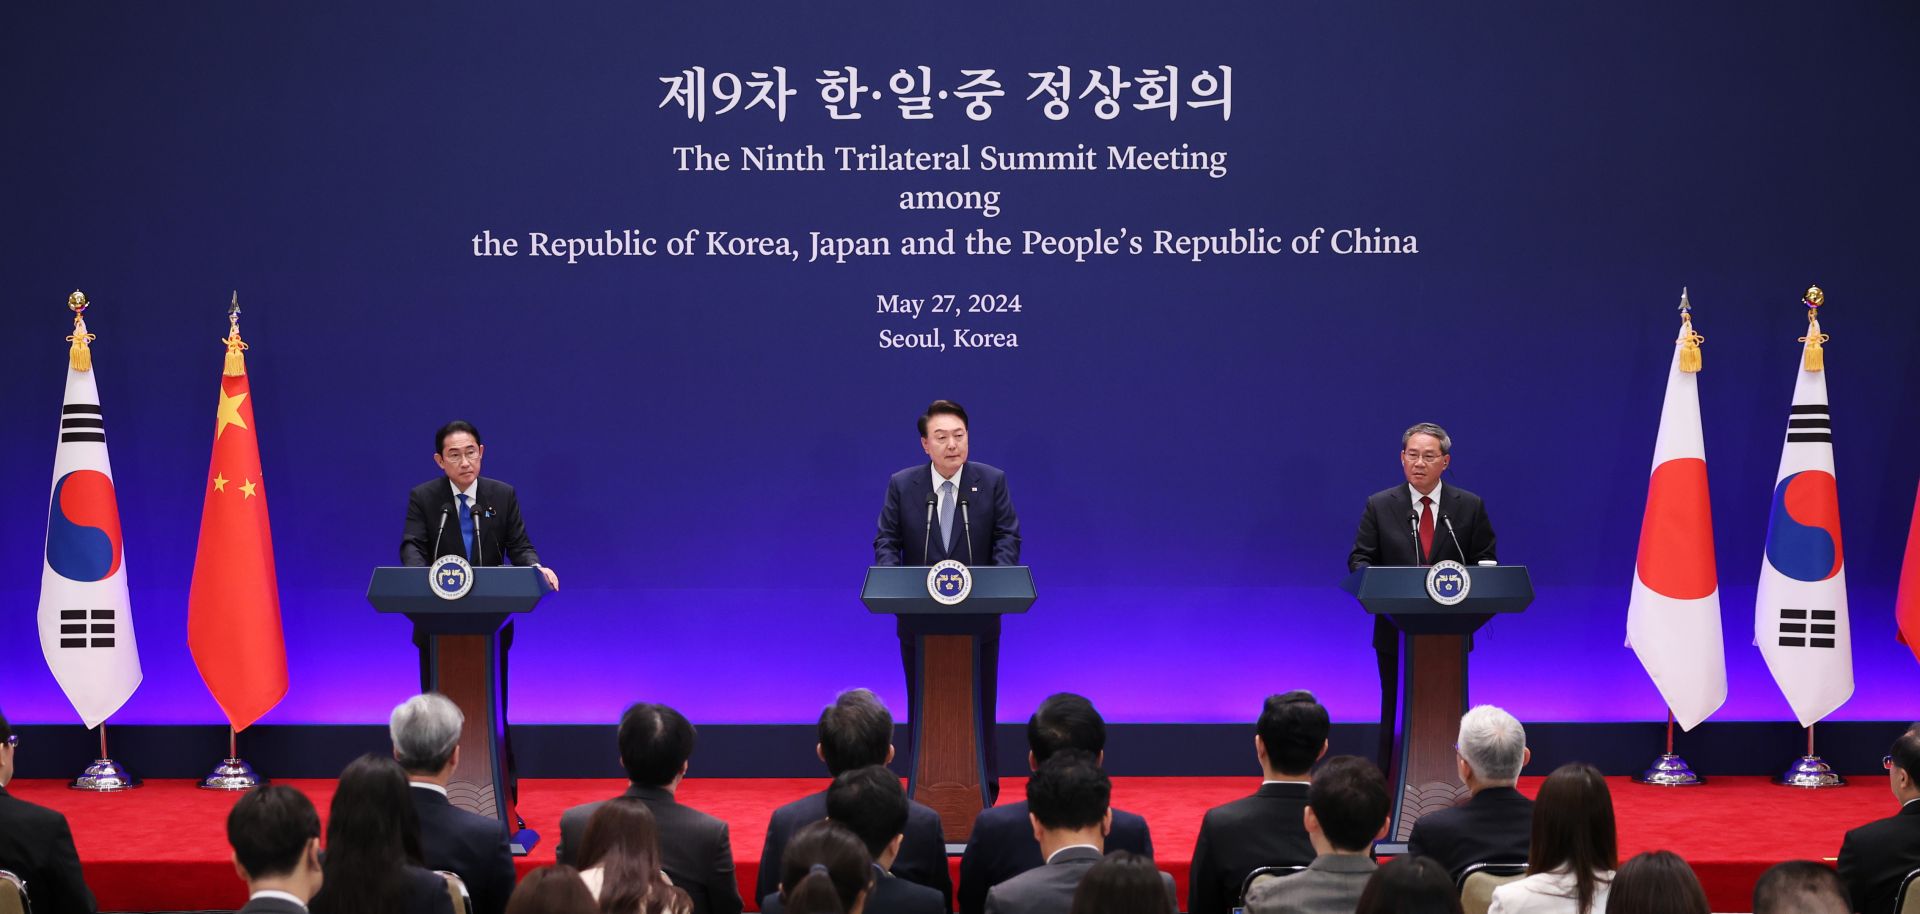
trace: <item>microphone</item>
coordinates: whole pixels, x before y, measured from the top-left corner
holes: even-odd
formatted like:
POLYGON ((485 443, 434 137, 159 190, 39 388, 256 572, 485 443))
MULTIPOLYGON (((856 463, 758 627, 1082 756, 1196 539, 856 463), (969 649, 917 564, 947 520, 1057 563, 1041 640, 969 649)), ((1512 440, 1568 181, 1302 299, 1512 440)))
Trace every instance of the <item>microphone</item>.
POLYGON ((1462 548, 1455 532, 1449 516, 1444 511, 1441 515, 1442 523, 1447 529, 1450 536, 1461 558, 1461 562, 1465 564, 1471 561, 1462 548))
POLYGON ((432 554, 427 557, 430 564, 439 558, 438 547, 451 507, 450 505, 443 505, 439 520, 439 524, 435 536, 432 554))
POLYGON ((476 566, 484 566, 484 534, 481 522, 489 509, 477 503, 473 510, 473 518, 477 558, 473 561, 476 566))
MULTIPOLYGON (((923 561, 929 560, 930 538, 937 498, 935 492, 929 491, 926 500, 927 510, 922 555, 923 561)), ((930 561, 925 564, 932 564, 930 561)))
POLYGON ((968 554, 968 565, 974 564, 974 556, 970 533, 969 502, 965 496, 959 496, 958 504, 963 520, 963 534, 967 540, 968 554))
POLYGON ((1417 562, 1421 564, 1426 564, 1426 557, 1421 547, 1419 535, 1419 518, 1417 512, 1410 512, 1408 518, 1410 526, 1410 535, 1417 562))

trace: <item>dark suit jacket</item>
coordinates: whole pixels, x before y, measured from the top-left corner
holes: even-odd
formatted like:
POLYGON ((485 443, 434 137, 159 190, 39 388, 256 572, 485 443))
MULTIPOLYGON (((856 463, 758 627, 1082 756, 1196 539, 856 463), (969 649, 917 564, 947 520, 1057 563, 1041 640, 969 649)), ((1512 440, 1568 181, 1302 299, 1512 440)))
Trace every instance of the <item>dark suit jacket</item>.
MULTIPOLYGON (((994 886, 1045 864, 1029 818, 1028 803, 1024 800, 986 808, 975 820, 960 867, 959 902, 961 914, 980 914, 985 910, 987 895, 994 886)), ((1150 831, 1144 817, 1115 807, 1110 831, 1105 842, 1106 851, 1125 850, 1151 857, 1153 853, 1150 831)))
MULTIPOLYGON (((408 865, 404 899, 401 910, 414 914, 452 914, 452 903, 445 879, 433 871, 408 865)), ((345 910, 330 898, 327 885, 323 884, 320 892, 314 897, 309 906, 313 914, 362 914, 345 910)))
MULTIPOLYGON (((863 910, 867 914, 948 914, 950 907, 937 891, 893 875, 876 867, 875 881, 863 910)), ((785 914, 784 903, 776 891, 762 897, 761 914, 785 914)))
MULTIPOLYGON (((941 821, 937 812, 922 804, 910 800, 902 845, 890 871, 894 877, 938 891, 942 904, 950 909, 953 892, 941 821)), ((781 855, 793 834, 803 827, 826 817, 826 792, 822 791, 778 807, 771 817, 757 875, 755 895, 763 898, 779 890, 781 855)))
POLYGON ((476 528, 476 540, 473 554, 467 555, 459 524, 459 512, 450 481, 443 476, 414 487, 410 492, 400 557, 402 565, 424 566, 445 555, 464 555, 473 565, 502 566, 509 557, 515 566, 537 565, 540 559, 527 536, 513 486, 484 476, 478 479, 472 511, 476 528), (440 528, 443 509, 445 513, 445 529, 440 528))
POLYGON ((1853 910, 1859 914, 1891 914, 1900 883, 1909 872, 1920 868, 1920 802, 1909 802, 1897 815, 1869 823, 1847 832, 1838 856, 1838 874, 1847 887, 1853 910))
POLYGON ((235 914, 307 914, 308 909, 303 906, 296 905, 283 899, 270 897, 254 900, 249 900, 247 904, 238 910, 235 914))
POLYGON ((11 796, 0 787, 0 868, 10 871, 25 881, 30 902, 36 914, 93 914, 96 910, 95 900, 85 882, 68 822, 62 813, 11 796))
MULTIPOLYGON (((744 909, 736 880, 727 822, 677 802, 672 793, 662 788, 633 785, 622 795, 640 798, 654 815, 658 830, 663 869, 675 885, 687 891, 693 902, 693 914, 739 914, 744 909)), ((578 855, 588 821, 601 802, 580 805, 565 811, 560 821, 561 835, 556 851, 558 862, 579 867, 578 855)))
POLYGON ((876 565, 931 565, 952 558, 969 565, 1018 565, 1020 550, 1019 520, 1009 497, 1003 471, 971 460, 962 466, 957 495, 967 501, 968 509, 964 516, 956 505, 951 527, 951 543, 941 540, 937 510, 929 533, 927 499, 934 492, 930 462, 898 471, 890 478, 874 544, 876 565))
MULTIPOLYGON (((1020 874, 992 888, 985 903, 985 911, 991 914, 1070 914, 1074 894, 1080 882, 1093 865, 1102 859, 1102 854, 1090 847, 1064 848, 1051 860, 1041 866, 1020 874)), ((1160 872, 1168 906, 1177 907, 1172 876, 1160 872)))
POLYGON ((1204 816, 1192 858, 1187 911, 1191 914, 1227 914, 1236 905, 1241 884, 1253 870, 1263 866, 1309 865, 1317 855, 1304 829, 1303 813, 1306 808, 1308 783, 1264 783, 1255 794, 1209 810, 1204 816))
POLYGON ((1408 843, 1408 855, 1430 857, 1444 866, 1455 879, 1471 864, 1489 862, 1523 862, 1528 859, 1534 802, 1512 787, 1488 787, 1458 806, 1426 814, 1416 821, 1408 843))
MULTIPOLYGON (((1495 535, 1480 497, 1468 491, 1443 481, 1431 555, 1423 561, 1410 519, 1419 517, 1408 486, 1404 483, 1368 497, 1349 558, 1349 572, 1368 566, 1419 566, 1452 559, 1470 567, 1483 560, 1496 561, 1495 535), (1446 519, 1451 521, 1453 535, 1449 535, 1446 519)), ((1395 630, 1386 617, 1376 617, 1374 638, 1376 649, 1397 645, 1395 630)))
POLYGON ((450 871, 461 877, 468 889, 474 914, 502 914, 515 883, 515 873, 505 825, 499 821, 452 806, 447 797, 436 791, 415 785, 410 791, 419 820, 424 862, 428 869, 450 871))

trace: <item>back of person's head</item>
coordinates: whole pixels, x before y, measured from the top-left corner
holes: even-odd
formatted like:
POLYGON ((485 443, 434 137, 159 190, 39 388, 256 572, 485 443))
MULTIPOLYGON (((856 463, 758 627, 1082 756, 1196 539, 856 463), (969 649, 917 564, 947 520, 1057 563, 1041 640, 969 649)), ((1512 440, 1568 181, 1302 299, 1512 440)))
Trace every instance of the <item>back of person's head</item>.
POLYGON ((1851 909, 1846 889, 1833 868, 1814 861, 1794 860, 1776 864, 1764 872, 1754 887, 1753 914, 1847 914, 1851 909))
POLYGON ((651 914, 685 908, 676 899, 685 892, 661 881, 661 856, 655 817, 644 801, 635 797, 618 797, 601 804, 589 819, 583 838, 579 860, 582 867, 601 866, 603 873, 598 907, 607 912, 651 914))
POLYGON ((670 783, 681 774, 694 748, 697 731, 676 709, 661 704, 635 703, 624 712, 618 729, 618 742, 621 760, 630 781, 639 786, 661 787, 670 783))
POLYGON ((417 816, 409 794, 408 780, 401 766, 390 756, 367 754, 351 762, 339 776, 326 827, 326 851, 323 865, 324 885, 311 906, 319 914, 356 914, 400 911, 406 891, 406 865, 421 866, 422 856, 417 816))
POLYGON ((1035 765, 1040 765, 1058 751, 1073 748, 1096 756, 1104 751, 1106 735, 1104 721, 1090 701, 1083 696, 1064 692, 1052 695, 1045 699, 1029 719, 1027 730, 1028 741, 1035 765))
POLYGON ((898 776, 884 766, 876 764, 841 772, 827 791, 826 806, 828 818, 845 826, 862 840, 871 856, 878 859, 897 836, 902 834, 909 815, 909 802, 898 776))
POLYGON ((320 820, 311 801, 297 789, 283 785, 267 785, 246 793, 234 805, 227 818, 227 835, 235 860, 250 882, 291 875, 299 868, 310 847, 315 845, 321 834, 320 820))
POLYGON ((1461 719, 1456 745, 1460 754, 1478 779, 1490 785, 1511 785, 1516 781, 1523 766, 1527 751, 1524 728, 1512 715, 1500 708, 1490 705, 1480 705, 1469 710, 1461 719))
POLYGON ((845 826, 829 819, 809 824, 795 833, 782 854, 781 867, 781 897, 789 914, 842 914, 852 909, 861 894, 871 886, 874 876, 872 859, 861 839, 845 826))
POLYGON ((1463 914, 1459 895, 1445 867, 1431 858, 1402 855, 1394 858, 1377 869, 1369 879, 1358 902, 1356 914, 1463 914))
POLYGON ((1109 854, 1088 869, 1075 890, 1070 914, 1176 914, 1175 905, 1165 890, 1160 872, 1151 858, 1120 849, 1109 854))
POLYGON ((1618 867, 1615 818, 1610 792, 1599 770, 1585 763, 1569 763, 1555 770, 1543 783, 1535 800, 1529 855, 1529 873, 1544 873, 1567 866, 1576 878, 1576 914, 1589 914, 1600 874, 1618 867))
POLYGON ((1343 755, 1328 759, 1314 775, 1308 790, 1308 805, 1328 842, 1337 850, 1356 852, 1368 850, 1386 823, 1389 810, 1389 790, 1381 771, 1371 762, 1355 756, 1343 755))
POLYGON ((446 767, 459 743, 465 717, 453 701, 438 693, 425 693, 413 697, 394 708, 390 717, 390 735, 396 759, 409 774, 435 774, 446 767))
POLYGON ((1905 772, 1912 788, 1920 789, 1920 723, 1912 726, 1893 742, 1889 750, 1893 768, 1905 772))
POLYGON ((1712 914, 1704 890, 1695 873, 1682 858, 1670 851, 1658 850, 1640 853, 1620 866, 1611 884, 1606 911, 1610 914, 1712 914))
POLYGON ((891 752, 894 721, 889 711, 872 691, 862 688, 841 692, 833 704, 823 709, 818 722, 818 739, 821 756, 832 776, 860 767, 887 764, 891 752))
POLYGON ((1280 774, 1296 777, 1305 775, 1319 758, 1326 744, 1330 727, 1330 715, 1309 690, 1294 690, 1267 697, 1256 725, 1256 733, 1267 754, 1269 764, 1280 774))
POLYGON ((1104 822, 1110 805, 1111 780, 1095 762, 1093 754, 1075 749, 1068 749, 1056 753, 1043 762, 1028 781, 1027 792, 1030 813, 1049 831, 1073 831, 1099 826, 1104 822))
POLYGON ((512 893, 505 908, 505 914, 598 914, 599 909, 591 893, 575 868, 564 864, 556 864, 537 868, 521 878, 512 893))

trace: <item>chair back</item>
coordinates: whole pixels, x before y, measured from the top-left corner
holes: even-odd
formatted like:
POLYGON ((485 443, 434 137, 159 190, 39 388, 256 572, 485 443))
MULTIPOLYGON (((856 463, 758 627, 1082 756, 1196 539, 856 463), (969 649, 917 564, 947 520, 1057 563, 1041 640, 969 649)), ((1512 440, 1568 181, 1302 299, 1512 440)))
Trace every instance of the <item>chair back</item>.
POLYGON ((451 871, 434 871, 445 880, 448 893, 451 899, 453 914, 470 914, 471 908, 471 902, 469 893, 461 877, 451 871))
POLYGON ((1276 865, 1257 867, 1243 880, 1235 907, 1236 910, 1244 908, 1248 896, 1253 887, 1260 881, 1278 878, 1305 870, 1306 866, 1296 865, 1276 865))
POLYGON ((1487 914, 1491 906, 1493 893, 1497 887, 1524 878, 1528 864, 1520 863, 1476 863, 1467 867, 1458 880, 1462 906, 1464 914, 1487 914))
POLYGON ((10 871, 0 870, 0 914, 30 914, 31 909, 24 880, 10 871))
POLYGON ((1915 886, 1916 880, 1920 878, 1920 868, 1908 873, 1903 879, 1896 895, 1894 910, 1897 914, 1920 914, 1920 890, 1916 890, 1915 886))

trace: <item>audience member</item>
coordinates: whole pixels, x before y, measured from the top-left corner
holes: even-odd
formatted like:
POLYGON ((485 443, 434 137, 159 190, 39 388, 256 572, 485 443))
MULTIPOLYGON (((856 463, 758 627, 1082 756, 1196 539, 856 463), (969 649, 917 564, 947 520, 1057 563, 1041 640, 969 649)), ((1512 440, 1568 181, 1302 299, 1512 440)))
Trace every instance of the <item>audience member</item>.
MULTIPOLYGON (((982 811, 975 821, 960 864, 959 905, 961 914, 981 914, 990 888, 1014 876, 1040 866, 1044 861, 1029 821, 1028 802, 998 804, 982 811)), ((1092 754, 1096 768, 1104 763, 1105 722, 1089 700, 1073 693, 1059 693, 1046 698, 1030 718, 1027 727, 1029 767, 1036 770, 1059 750, 1072 749, 1092 754)), ((1116 808, 1105 846, 1150 857, 1154 856, 1148 824, 1139 815, 1116 808)))
POLYGON ((1610 886, 1617 864, 1615 819, 1609 791, 1599 771, 1585 763, 1572 763, 1556 769, 1543 783, 1535 803, 1527 877, 1495 889, 1489 914, 1591 914, 1605 910, 1610 886))
MULTIPOLYGON (((658 827, 662 867, 674 885, 685 890, 692 901, 692 914, 739 914, 744 909, 736 883, 727 822, 677 802, 675 793, 683 780, 696 739, 696 730, 680 713, 665 705, 638 703, 625 710, 618 731, 619 753, 631 786, 622 796, 639 798, 647 805, 658 827)), ((560 825, 561 836, 556 851, 558 862, 571 864, 576 861, 587 825, 603 801, 576 806, 563 812, 560 825)))
POLYGON ((772 898, 780 907, 768 910, 768 914, 864 914, 875 877, 874 862, 861 838, 848 828, 832 820, 821 820, 802 827, 784 849, 779 892, 772 898))
POLYGON ((323 879, 320 855, 321 824, 315 808, 306 796, 292 787, 269 784, 249 792, 236 801, 227 818, 226 829, 236 871, 248 887, 249 899, 237 914, 307 914, 307 904, 320 889, 323 879))
POLYGON ((463 880, 469 893, 474 914, 501 914, 513 889, 515 873, 505 822, 452 806, 447 790, 460 761, 459 745, 465 716, 451 700, 434 692, 414 696, 394 709, 389 720, 394 757, 406 772, 411 785, 410 796, 420 824, 420 838, 424 865, 429 869, 453 872, 463 880))
POLYGON ((1671 851, 1658 850, 1640 853, 1621 865, 1611 884, 1605 910, 1609 914, 1712 914, 1703 888, 1694 872, 1683 859, 1671 851))
POLYGON ((1244 906, 1249 914, 1347 914, 1355 909, 1376 867, 1370 856, 1373 843, 1386 833, 1389 809, 1389 789, 1377 765, 1355 756, 1329 758, 1313 776, 1303 822, 1317 855, 1304 871, 1276 878, 1258 880, 1248 891, 1244 906))
MULTIPOLYGON (((883 765, 872 765, 840 773, 826 793, 827 819, 848 829, 864 842, 875 871, 872 885, 864 907, 866 914, 947 914, 951 907, 938 891, 890 874, 888 867, 893 864, 905 840, 902 831, 909 821, 908 800, 898 777, 883 765)), ((777 889, 763 898, 761 910, 767 914, 782 914, 784 908, 777 889)))
POLYGON ((96 902, 83 877, 81 866, 67 818, 57 811, 10 796, 5 789, 15 772, 18 738, 4 716, 0 714, 0 867, 22 878, 28 886, 32 907, 40 914, 94 914, 96 902))
POLYGON ((1895 740, 1883 764, 1888 771, 1889 787, 1902 808, 1893 816, 1862 825, 1846 833, 1838 858, 1838 874, 1848 889, 1853 909, 1860 914, 1891 914, 1900 885, 1907 874, 1920 867, 1920 807, 1913 804, 1920 799, 1920 725, 1914 725, 1895 740))
POLYGON ((1461 806, 1425 814, 1416 821, 1408 843, 1408 855, 1430 857, 1443 865, 1455 880, 1472 864, 1488 862, 1519 863, 1527 861, 1534 803, 1514 788, 1517 778, 1530 757, 1522 725, 1506 711, 1488 704, 1472 708, 1461 718, 1456 745, 1458 773, 1470 796, 1461 806))
POLYGON ((606 914, 684 914, 691 909, 691 899, 685 891, 674 886, 661 868, 657 827, 652 813, 641 798, 618 797, 602 803, 589 819, 579 855, 581 879, 606 914))
POLYGON ((599 909, 577 870, 565 863, 540 867, 527 874, 513 891, 506 907, 505 914, 598 914, 599 909))
POLYGON ((1162 875, 1150 858, 1124 851, 1114 851, 1089 868, 1075 889, 1071 914, 1176 914, 1176 905, 1162 891, 1162 875))
MULTIPOLYGON (((872 765, 888 765, 896 753, 892 741, 894 721, 886 706, 868 689, 854 689, 839 694, 834 703, 823 710, 818 720, 816 752, 827 767, 830 776, 836 778, 848 771, 872 765)), ((891 875, 937 890, 945 906, 951 907, 953 890, 946 854, 946 843, 939 814, 921 803, 909 801, 903 841, 890 868, 891 875)), ((780 855, 796 829, 826 816, 826 790, 788 803, 772 812, 756 880, 755 896, 763 898, 777 891, 780 855)))
POLYGON ((1252 871, 1263 866, 1306 865, 1316 854, 1303 825, 1310 769, 1326 752, 1330 725, 1328 712, 1309 691, 1297 690, 1268 697, 1256 725, 1254 750, 1265 780, 1255 794, 1209 810, 1204 817, 1192 855, 1187 911, 1191 914, 1228 914, 1237 905, 1242 884, 1252 871))
POLYGON ((1834 869, 1821 863, 1805 860, 1795 860, 1776 864, 1764 872, 1754 887, 1753 914, 1847 914, 1855 909, 1849 905, 1845 887, 1834 869))
POLYGON ((313 914, 452 914, 452 902, 443 877, 423 867, 419 828, 404 770, 391 758, 368 754, 350 762, 338 780, 327 823, 322 886, 311 902, 313 914))
POLYGON ((1452 877, 1441 863, 1430 858, 1401 855, 1378 867, 1368 882, 1357 904, 1356 914, 1463 914, 1461 900, 1452 877))
MULTIPOLYGON (((1077 885, 1090 868, 1103 858, 1105 840, 1112 823, 1110 779, 1097 765, 1097 757, 1080 750, 1055 751, 1034 773, 1027 785, 1029 830, 1042 855, 1043 865, 1014 876, 989 889, 984 909, 989 914, 1070 914, 1077 885)), ((1172 878, 1162 873, 1162 887, 1169 904, 1175 900, 1172 878)))

